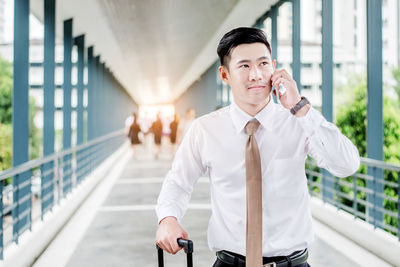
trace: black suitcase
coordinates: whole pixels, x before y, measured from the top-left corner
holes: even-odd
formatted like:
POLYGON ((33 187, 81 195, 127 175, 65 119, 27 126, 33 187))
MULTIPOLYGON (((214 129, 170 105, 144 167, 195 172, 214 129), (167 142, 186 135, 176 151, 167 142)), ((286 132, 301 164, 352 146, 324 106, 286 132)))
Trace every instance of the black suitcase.
MULTIPOLYGON (((192 255, 193 251, 193 241, 180 238, 177 241, 179 246, 184 248, 185 253, 187 254, 187 266, 189 267, 193 267, 192 255)), ((156 246, 158 254, 158 266, 160 267, 164 267, 163 251, 157 244, 156 246)))

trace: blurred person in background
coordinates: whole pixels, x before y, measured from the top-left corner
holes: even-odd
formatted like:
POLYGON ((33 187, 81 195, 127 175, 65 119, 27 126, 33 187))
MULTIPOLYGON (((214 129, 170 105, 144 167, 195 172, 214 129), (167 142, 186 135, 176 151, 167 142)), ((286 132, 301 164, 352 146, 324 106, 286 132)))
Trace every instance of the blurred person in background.
POLYGON ((174 120, 170 123, 170 139, 172 147, 172 154, 175 155, 176 149, 176 143, 177 133, 179 122, 179 117, 175 112, 174 116, 174 120))
POLYGON ((126 118, 125 123, 125 135, 128 136, 130 127, 133 122, 134 118, 134 116, 135 112, 133 112, 126 118))
POLYGON ((185 119, 179 125, 177 135, 178 142, 181 143, 182 140, 185 135, 192 124, 196 116, 195 110, 192 108, 188 108, 186 112, 185 119))
POLYGON ((138 123, 138 117, 136 113, 134 113, 133 116, 133 121, 130 126, 129 129, 128 136, 130 140, 133 152, 133 156, 135 160, 137 156, 137 145, 141 144, 141 142, 139 138, 139 134, 141 131, 141 129, 138 123))
POLYGON ((155 159, 158 159, 160 153, 161 147, 161 143, 162 131, 163 127, 161 119, 161 112, 158 112, 156 121, 154 121, 150 129, 151 131, 154 135, 154 142, 156 146, 155 153, 155 159))

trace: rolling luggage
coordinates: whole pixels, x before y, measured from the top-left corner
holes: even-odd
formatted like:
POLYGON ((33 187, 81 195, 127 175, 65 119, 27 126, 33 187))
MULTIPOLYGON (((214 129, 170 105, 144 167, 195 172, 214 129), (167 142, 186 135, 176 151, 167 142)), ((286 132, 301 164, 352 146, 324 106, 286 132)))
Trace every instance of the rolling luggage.
MULTIPOLYGON (((193 251, 193 241, 180 238, 177 241, 179 246, 182 247, 187 255, 187 266, 189 267, 193 267, 192 255, 193 251)), ((164 267, 163 251, 157 244, 156 246, 158 254, 158 266, 160 267, 164 267)))

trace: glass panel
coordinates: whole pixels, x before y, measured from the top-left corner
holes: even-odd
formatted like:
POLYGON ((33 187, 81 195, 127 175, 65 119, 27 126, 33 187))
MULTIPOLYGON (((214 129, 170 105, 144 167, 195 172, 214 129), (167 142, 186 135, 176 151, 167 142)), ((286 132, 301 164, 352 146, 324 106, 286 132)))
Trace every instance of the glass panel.
POLYGON ((367 57, 366 50, 366 2, 358 0, 356 4, 352 1, 346 1, 342 0, 333 2, 333 48, 334 74, 333 78, 334 98, 334 121, 336 121, 336 117, 341 108, 352 104, 354 99, 355 89, 360 85, 366 86, 366 61, 367 57))
POLYGON ((309 99, 314 108, 321 110, 322 100, 322 92, 320 88, 322 87, 322 73, 321 68, 322 56, 322 31, 321 33, 322 25, 322 5, 321 0, 310 0, 306 1, 302 1, 301 10, 301 62, 302 60, 301 68, 301 79, 302 89, 301 94, 309 99))
POLYGON ((278 10, 277 26, 278 36, 278 46, 277 50, 278 56, 278 68, 285 68, 292 75, 292 70, 291 66, 292 60, 292 2, 286 2, 280 6, 278 10))

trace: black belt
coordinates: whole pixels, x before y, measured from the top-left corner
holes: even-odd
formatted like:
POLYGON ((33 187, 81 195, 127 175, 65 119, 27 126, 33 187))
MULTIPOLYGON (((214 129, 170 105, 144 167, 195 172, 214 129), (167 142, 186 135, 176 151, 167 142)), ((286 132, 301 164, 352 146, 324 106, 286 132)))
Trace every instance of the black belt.
MULTIPOLYGON (((297 251, 286 257, 286 256, 267 257, 263 257, 263 267, 277 267, 296 266, 306 262, 308 257, 308 250, 306 249, 301 251, 297 251)), ((226 264, 239 267, 245 267, 245 257, 241 255, 227 251, 218 251, 216 254, 219 260, 220 260, 226 264)))

